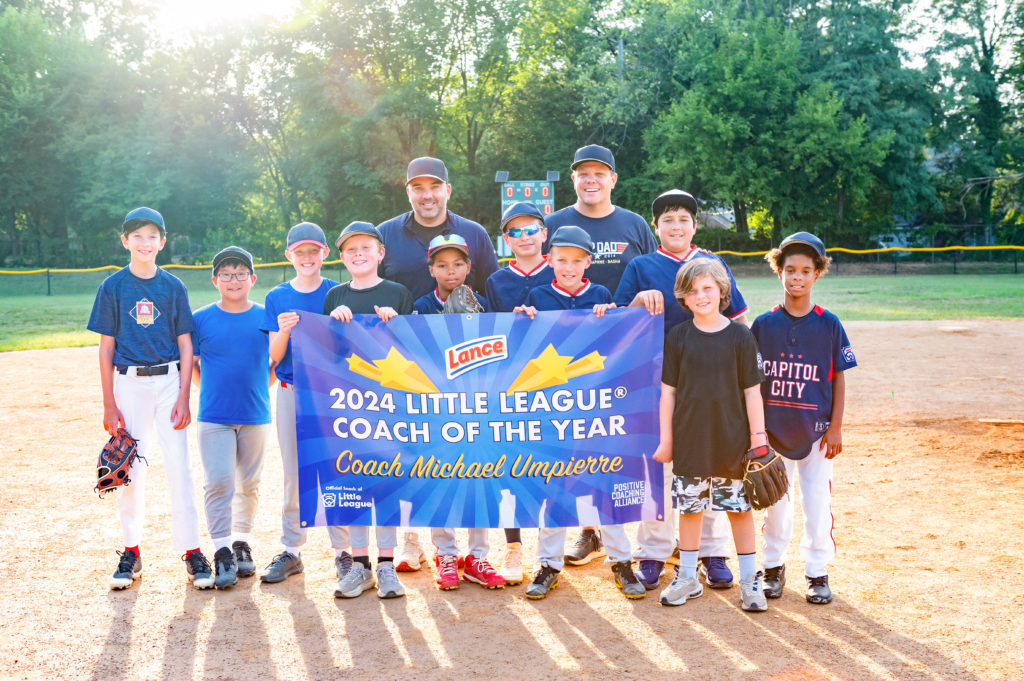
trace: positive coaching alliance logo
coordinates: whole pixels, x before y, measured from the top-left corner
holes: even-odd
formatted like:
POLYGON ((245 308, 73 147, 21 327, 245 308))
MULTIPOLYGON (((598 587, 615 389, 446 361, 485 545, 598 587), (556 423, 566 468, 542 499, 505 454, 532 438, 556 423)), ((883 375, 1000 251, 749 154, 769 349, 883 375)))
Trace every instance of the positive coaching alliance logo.
POLYGON ((507 359, 508 355, 506 335, 500 335, 480 338, 450 347, 445 352, 446 377, 452 379, 472 370, 493 362, 507 359))

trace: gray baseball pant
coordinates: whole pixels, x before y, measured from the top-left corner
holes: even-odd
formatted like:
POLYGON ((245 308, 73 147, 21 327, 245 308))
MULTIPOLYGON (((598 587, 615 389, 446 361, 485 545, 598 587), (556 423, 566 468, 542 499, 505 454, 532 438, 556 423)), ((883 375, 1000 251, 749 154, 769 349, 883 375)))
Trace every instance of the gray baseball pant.
POLYGON ((198 438, 205 479, 204 500, 207 524, 211 538, 215 540, 229 537, 232 532, 248 533, 252 531, 259 498, 258 488, 261 478, 264 461, 266 439, 270 428, 270 424, 252 425, 238 425, 198 422, 198 438))

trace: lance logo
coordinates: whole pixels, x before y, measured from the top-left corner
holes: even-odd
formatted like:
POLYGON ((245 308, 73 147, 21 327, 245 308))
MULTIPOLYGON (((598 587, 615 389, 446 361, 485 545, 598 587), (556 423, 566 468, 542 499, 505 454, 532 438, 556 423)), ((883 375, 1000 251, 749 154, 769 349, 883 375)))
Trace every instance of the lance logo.
POLYGON ((161 314, 152 302, 144 298, 137 302, 130 313, 138 325, 142 325, 145 328, 155 323, 156 320, 161 314))
POLYGON ((500 335, 475 339, 449 348, 445 352, 446 377, 451 379, 484 365, 508 358, 506 335, 500 335))
POLYGON ((627 249, 629 244, 626 242, 595 242, 595 253, 597 257, 620 255, 627 249))

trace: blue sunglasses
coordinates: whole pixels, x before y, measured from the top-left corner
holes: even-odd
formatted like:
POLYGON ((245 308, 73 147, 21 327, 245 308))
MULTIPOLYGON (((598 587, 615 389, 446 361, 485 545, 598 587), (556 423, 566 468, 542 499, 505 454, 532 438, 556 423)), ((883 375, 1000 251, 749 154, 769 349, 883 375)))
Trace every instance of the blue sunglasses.
POLYGON ((538 233, 543 227, 536 225, 532 225, 527 227, 518 227, 507 229, 506 234, 513 238, 518 238, 524 235, 530 236, 538 233))

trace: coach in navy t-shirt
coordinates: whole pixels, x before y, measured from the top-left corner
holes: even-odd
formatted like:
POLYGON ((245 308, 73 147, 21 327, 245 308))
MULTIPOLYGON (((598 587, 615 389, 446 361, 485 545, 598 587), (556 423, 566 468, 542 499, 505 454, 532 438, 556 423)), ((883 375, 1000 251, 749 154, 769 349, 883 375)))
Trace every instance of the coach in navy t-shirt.
POLYGON ((587 272, 587 278, 609 290, 614 295, 627 265, 633 258, 655 252, 657 244, 651 229, 642 217, 630 211, 614 206, 611 201, 611 192, 617 181, 614 157, 609 149, 597 145, 590 145, 577 150, 572 166, 574 186, 578 197, 575 204, 556 212, 544 219, 549 234, 545 252, 555 231, 561 226, 574 225, 583 228, 594 241, 593 261, 587 272))
POLYGON ((493 243, 484 228, 477 223, 458 216, 446 208, 452 190, 444 163, 437 159, 425 157, 412 160, 408 166, 406 189, 413 210, 377 225, 385 244, 385 257, 378 269, 379 277, 404 285, 410 292, 415 301, 435 289, 436 281, 430 274, 427 263, 428 245, 433 238, 444 233, 453 233, 465 238, 473 266, 465 282, 480 294, 485 294, 485 283, 490 275, 499 269, 493 243))

